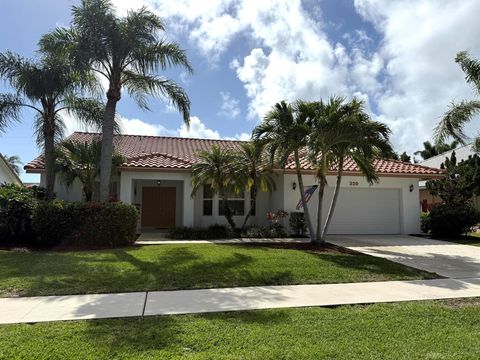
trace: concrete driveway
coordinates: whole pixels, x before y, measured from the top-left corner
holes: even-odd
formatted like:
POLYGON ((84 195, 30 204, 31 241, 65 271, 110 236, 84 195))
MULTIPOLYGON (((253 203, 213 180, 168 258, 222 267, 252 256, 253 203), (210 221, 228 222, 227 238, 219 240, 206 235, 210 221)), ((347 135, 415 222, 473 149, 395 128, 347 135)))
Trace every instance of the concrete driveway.
POLYGON ((330 235, 326 241, 341 246, 366 254, 383 258, 409 266, 438 274, 445 277, 459 279, 480 277, 480 247, 458 244, 442 241, 426 239, 418 237, 399 235, 330 235))

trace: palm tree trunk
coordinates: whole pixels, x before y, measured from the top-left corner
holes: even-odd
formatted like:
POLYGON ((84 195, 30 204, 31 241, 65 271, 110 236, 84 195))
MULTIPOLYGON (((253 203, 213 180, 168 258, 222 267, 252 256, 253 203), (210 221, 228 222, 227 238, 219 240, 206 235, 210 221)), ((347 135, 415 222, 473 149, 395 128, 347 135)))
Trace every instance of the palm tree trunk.
POLYGON ((319 175, 319 192, 317 208, 317 224, 315 241, 314 242, 319 244, 323 246, 324 245, 324 241, 322 239, 322 223, 321 225, 322 219, 322 209, 324 194, 326 183, 326 178, 324 174, 319 175))
POLYGON ((329 226, 331 222, 338 198, 341 183, 343 168, 343 162, 344 160, 342 156, 339 160, 339 166, 337 174, 337 179, 335 187, 334 193, 329 209, 326 221, 322 231, 321 240, 322 243, 325 243, 328 230, 329 226))
POLYGON ((229 225, 231 226, 232 230, 234 230, 236 229, 236 225, 234 221, 232 216, 231 211, 228 205, 228 197, 226 193, 225 194, 224 192, 223 197, 224 215, 229 225))
POLYGON ((295 159, 297 179, 299 187, 300 195, 301 200, 304 212, 304 216, 307 224, 311 241, 314 242, 315 238, 315 234, 313 226, 310 217, 308 205, 305 196, 304 186, 300 166, 299 156, 298 151, 294 151, 294 159, 295 159))
POLYGON ((315 242, 323 246, 324 242, 322 239, 322 208, 324 195, 326 184, 326 179, 327 167, 326 156, 322 155, 322 159, 321 168, 318 175, 319 179, 319 192, 317 208, 317 224, 315 242))
POLYGON ((255 208, 256 204, 257 188, 254 186, 251 193, 251 204, 248 212, 246 216, 242 225, 241 229, 244 230, 248 220, 252 213, 254 208, 255 208))
POLYGON ((112 91, 110 89, 107 94, 108 99, 105 110, 104 119, 102 126, 102 143, 100 165, 100 189, 99 193, 101 202, 108 202, 109 198, 112 165, 113 145, 114 126, 116 109, 116 104, 120 98, 119 91, 118 96, 112 95, 112 91))
POLYGON ((43 131, 44 141, 45 163, 45 181, 46 195, 46 199, 49 200, 54 198, 55 174, 55 149, 54 130, 50 125, 48 120, 46 118, 43 131))

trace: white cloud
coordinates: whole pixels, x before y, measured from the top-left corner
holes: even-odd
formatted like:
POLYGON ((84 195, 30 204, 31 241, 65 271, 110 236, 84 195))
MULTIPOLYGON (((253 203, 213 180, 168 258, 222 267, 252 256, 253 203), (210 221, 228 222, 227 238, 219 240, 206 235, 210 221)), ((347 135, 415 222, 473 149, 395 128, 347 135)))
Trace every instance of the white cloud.
POLYGON ((341 43, 333 43, 325 33, 321 10, 314 15, 303 7, 301 0, 242 1, 228 0, 195 1, 187 0, 136 0, 133 6, 131 1, 115 0, 116 4, 126 8, 147 4, 177 30, 185 31, 190 41, 209 62, 217 62, 235 38, 241 34, 252 45, 250 50, 231 59, 229 66, 243 84, 249 101, 248 116, 253 119, 260 119, 276 101, 301 98, 311 100, 336 94, 349 97, 355 95, 370 101, 367 106, 373 109, 377 118, 388 124, 393 130, 393 141, 398 150, 414 151, 421 147, 421 142, 432 136, 432 129, 451 101, 474 97, 474 93, 465 82, 463 74, 454 60, 455 54, 462 50, 469 50, 476 58, 480 57, 480 23, 478 17, 480 2, 476 0, 455 1, 415 0, 354 0, 355 9, 365 19, 373 23, 381 38, 379 47, 375 49, 371 36, 360 29, 344 35, 341 43))
POLYGON ((480 2, 474 0, 456 1, 397 1, 355 0, 355 7, 364 18, 372 22, 383 37, 381 47, 374 57, 377 64, 368 64, 364 70, 373 71, 377 66, 385 71, 385 80, 381 83, 377 81, 377 85, 372 82, 370 89, 375 89, 380 119, 390 125, 394 134, 394 141, 398 149, 405 149, 411 152, 421 147, 421 142, 432 136, 432 130, 452 99, 472 98, 474 91, 466 84, 463 73, 454 61, 456 52, 469 49, 475 57, 480 57, 480 39, 477 35, 480 30, 477 13, 480 13, 480 2))
POLYGON ((225 92, 221 91, 220 95, 222 99, 222 103, 220 111, 219 110, 218 115, 223 116, 230 118, 235 118, 239 116, 240 114, 239 102, 237 99, 233 98, 229 92, 225 92))
POLYGON ((184 124, 178 129, 178 133, 180 137, 200 138, 217 139, 221 139, 220 135, 218 131, 207 128, 200 120, 197 116, 191 116, 190 119, 190 126, 188 127, 184 124))

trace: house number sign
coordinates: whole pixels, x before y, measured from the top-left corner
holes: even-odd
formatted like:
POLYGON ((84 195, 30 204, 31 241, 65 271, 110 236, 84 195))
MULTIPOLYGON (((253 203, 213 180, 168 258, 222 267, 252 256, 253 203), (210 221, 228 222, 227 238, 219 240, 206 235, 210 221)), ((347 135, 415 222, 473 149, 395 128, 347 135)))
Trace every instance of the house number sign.
POLYGON ((349 184, 349 186, 359 186, 359 182, 357 181, 350 181, 349 184))

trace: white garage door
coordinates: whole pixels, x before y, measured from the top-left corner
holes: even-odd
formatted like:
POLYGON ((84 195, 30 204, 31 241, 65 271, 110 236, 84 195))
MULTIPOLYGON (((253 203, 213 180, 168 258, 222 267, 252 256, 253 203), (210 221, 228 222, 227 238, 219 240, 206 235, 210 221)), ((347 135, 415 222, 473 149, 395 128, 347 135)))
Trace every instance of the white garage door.
POLYGON ((401 232, 400 201, 400 189, 381 189, 341 188, 338 201, 329 230, 329 234, 398 234, 401 232))

